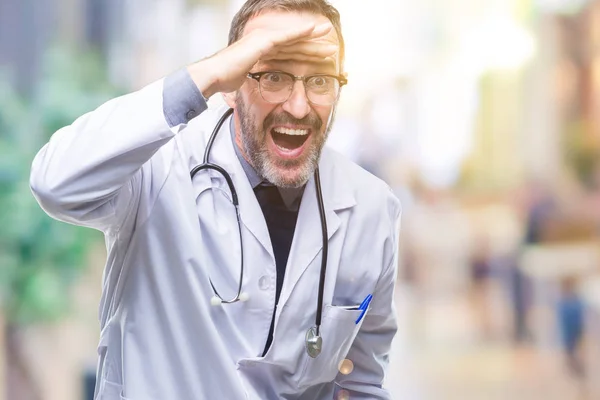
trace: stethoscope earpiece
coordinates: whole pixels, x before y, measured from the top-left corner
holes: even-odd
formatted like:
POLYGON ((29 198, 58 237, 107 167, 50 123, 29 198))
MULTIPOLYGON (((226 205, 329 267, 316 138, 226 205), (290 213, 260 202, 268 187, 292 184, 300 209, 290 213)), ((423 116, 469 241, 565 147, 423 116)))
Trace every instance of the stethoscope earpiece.
POLYGON ((210 302, 212 306, 218 306, 222 305, 222 299, 215 295, 215 296, 212 297, 210 302))

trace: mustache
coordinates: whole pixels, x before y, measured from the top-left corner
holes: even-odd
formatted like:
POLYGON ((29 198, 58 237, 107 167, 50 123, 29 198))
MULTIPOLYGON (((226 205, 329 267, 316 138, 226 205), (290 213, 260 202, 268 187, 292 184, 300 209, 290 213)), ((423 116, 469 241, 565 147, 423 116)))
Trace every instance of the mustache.
POLYGON ((263 123, 263 127, 274 125, 284 125, 288 124, 295 125, 305 125, 315 127, 313 128, 318 131, 322 128, 323 123, 319 117, 315 113, 311 111, 308 115, 301 119, 297 119, 285 111, 280 113, 272 113, 268 114, 263 123))

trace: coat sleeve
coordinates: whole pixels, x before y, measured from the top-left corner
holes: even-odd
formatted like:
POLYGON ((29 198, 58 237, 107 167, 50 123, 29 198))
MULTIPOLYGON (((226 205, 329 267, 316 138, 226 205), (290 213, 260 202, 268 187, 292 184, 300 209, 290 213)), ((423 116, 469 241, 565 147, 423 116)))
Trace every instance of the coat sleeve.
POLYGON ((389 362, 389 355, 392 341, 397 331, 397 320, 394 299, 394 292, 397 274, 400 218, 400 204, 396 197, 390 195, 388 202, 389 217, 391 222, 391 231, 386 243, 388 256, 374 292, 370 310, 367 314, 359 332, 346 358, 352 361, 354 366, 353 370, 349 375, 338 374, 334 398, 338 398, 340 390, 348 392, 350 399, 391 400, 392 398, 388 390, 383 387, 385 376, 389 362))
POLYGON ((30 177, 30 187, 39 204, 51 216, 62 221, 95 228, 104 231, 118 226, 120 222, 136 205, 142 185, 147 185, 149 190, 157 190, 147 178, 145 183, 142 167, 153 175, 165 165, 165 160, 156 159, 149 163, 150 159, 183 128, 185 124, 172 125, 166 120, 163 108, 163 80, 159 80, 136 92, 110 100, 95 110, 80 117, 71 124, 56 132, 33 160, 30 177))

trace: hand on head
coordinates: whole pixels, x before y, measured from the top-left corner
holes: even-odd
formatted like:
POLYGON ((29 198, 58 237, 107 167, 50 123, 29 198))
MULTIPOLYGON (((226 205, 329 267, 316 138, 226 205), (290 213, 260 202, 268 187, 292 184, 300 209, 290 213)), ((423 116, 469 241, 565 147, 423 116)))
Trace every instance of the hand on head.
POLYGON ((260 61, 284 60, 299 61, 312 61, 321 62, 325 58, 335 56, 338 52, 339 46, 332 41, 329 34, 333 28, 330 23, 326 23, 317 26, 310 30, 308 35, 304 34, 304 29, 295 32, 287 31, 280 32, 283 35, 289 34, 291 38, 301 34, 297 39, 287 40, 273 46, 269 52, 262 55, 260 61))
POLYGON ((217 92, 228 93, 237 90, 244 82, 249 71, 260 61, 268 61, 281 60, 307 62, 322 62, 326 59, 336 57, 339 51, 339 46, 332 41, 329 34, 333 28, 329 22, 315 26, 312 22, 305 25, 287 28, 265 28, 255 29, 243 36, 236 42, 212 56, 189 66, 188 70, 194 81, 204 95, 208 97, 217 92))

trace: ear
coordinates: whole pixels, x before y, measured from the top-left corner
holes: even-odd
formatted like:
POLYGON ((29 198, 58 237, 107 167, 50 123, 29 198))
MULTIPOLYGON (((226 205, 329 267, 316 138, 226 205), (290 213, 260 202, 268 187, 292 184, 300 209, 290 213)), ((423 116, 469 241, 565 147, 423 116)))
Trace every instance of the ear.
POLYGON ((223 93, 222 95, 225 101, 230 108, 235 108, 235 102, 237 95, 237 91, 233 92, 227 93, 223 93))

